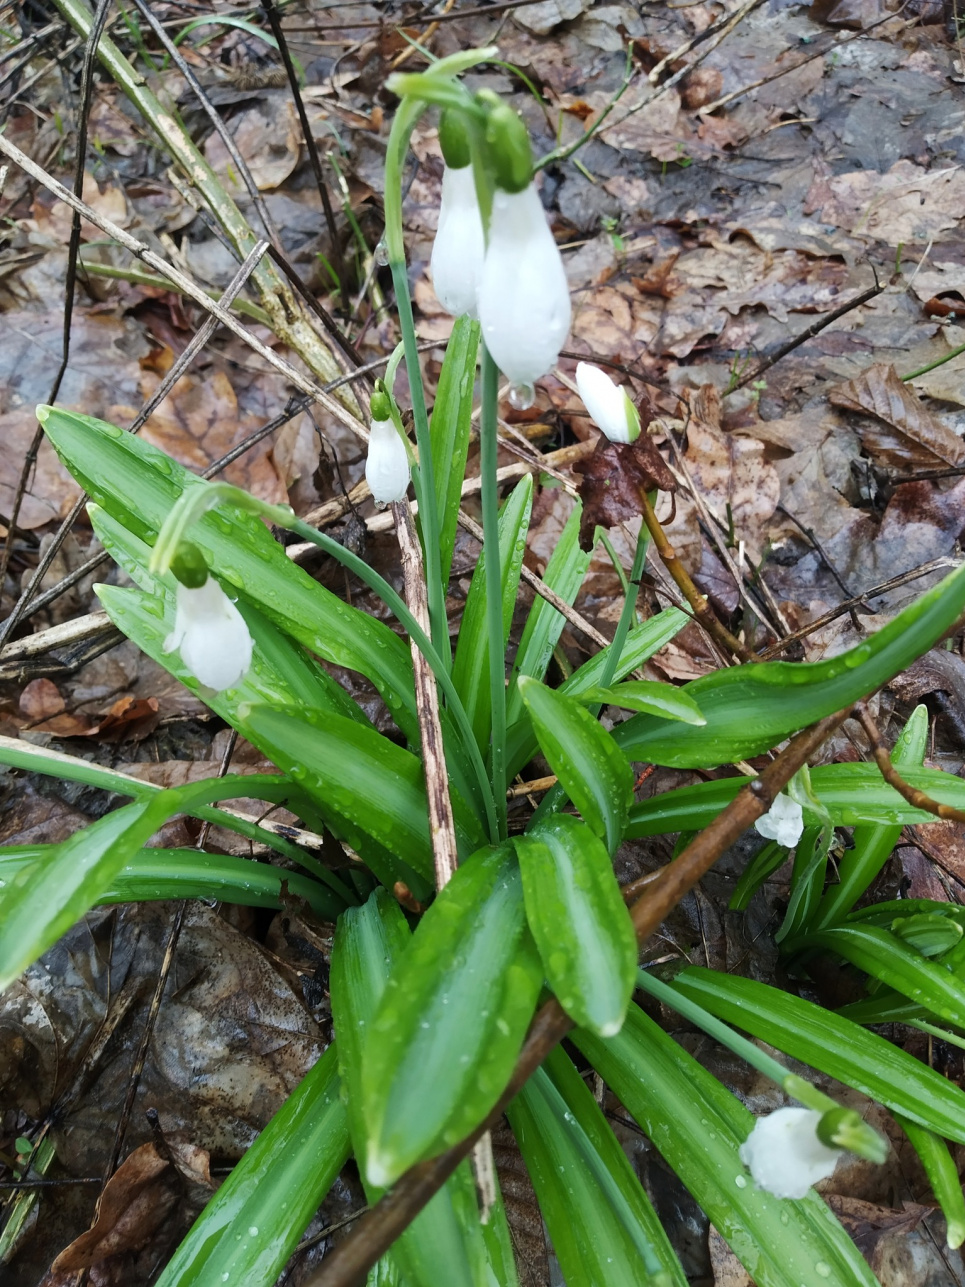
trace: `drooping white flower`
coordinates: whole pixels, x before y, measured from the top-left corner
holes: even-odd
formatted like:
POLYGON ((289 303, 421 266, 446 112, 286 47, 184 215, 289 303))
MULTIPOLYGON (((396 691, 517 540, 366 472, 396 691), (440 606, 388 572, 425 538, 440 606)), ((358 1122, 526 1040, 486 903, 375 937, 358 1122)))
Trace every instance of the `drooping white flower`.
POLYGON ((495 189, 488 242, 478 300, 479 315, 485 343, 497 365, 513 384, 530 384, 553 367, 569 329, 571 313, 569 291, 561 256, 550 230, 535 186, 531 184, 516 194, 495 189))
POLYGON ((802 808, 800 804, 782 792, 776 798, 769 811, 754 823, 756 831, 766 838, 771 839, 788 848, 793 848, 798 842, 804 829, 802 808))
POLYGON ((441 202, 438 228, 433 245, 430 263, 435 294, 447 312, 456 317, 465 314, 477 318, 477 296, 485 255, 485 238, 477 200, 472 165, 452 169, 447 165, 443 173, 441 202))
POLYGON ((410 480, 410 470, 405 444, 391 419, 377 420, 371 421, 369 445, 365 468, 365 477, 374 499, 380 504, 387 504, 404 499, 410 480))
POLYGON ((739 1155, 759 1187, 779 1198, 804 1198, 812 1185, 832 1174, 842 1150, 829 1147, 818 1138, 817 1128, 822 1116, 819 1111, 789 1105, 758 1119, 749 1137, 740 1147, 739 1155))
POLYGON ((163 651, 168 653, 178 649, 185 667, 207 688, 220 692, 237 685, 249 669, 252 657, 252 640, 246 624, 237 608, 213 577, 209 576, 199 588, 190 588, 180 583, 177 587, 175 628, 165 641, 163 651))
POLYGON ((617 385, 602 369, 582 361, 576 367, 576 381, 580 396, 590 416, 611 442, 630 443, 636 440, 640 432, 639 416, 625 389, 617 385))

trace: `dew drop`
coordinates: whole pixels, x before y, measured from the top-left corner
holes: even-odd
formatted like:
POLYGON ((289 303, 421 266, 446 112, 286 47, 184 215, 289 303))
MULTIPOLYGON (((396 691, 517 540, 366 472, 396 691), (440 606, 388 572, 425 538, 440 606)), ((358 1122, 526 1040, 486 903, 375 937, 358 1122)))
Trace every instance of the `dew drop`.
POLYGON ((380 267, 386 267, 389 263, 389 254, 387 244, 383 236, 377 244, 374 250, 373 255, 375 263, 380 267))
POLYGON ((735 1183, 737 1187, 742 1189, 747 1186, 747 1180, 745 1176, 741 1175, 737 1175, 735 1178, 735 1183))
POLYGON ((248 1232, 250 1236, 254 1237, 258 1235, 258 1227, 253 1225, 249 1227, 248 1232))
POLYGON ((815 1265, 816 1272, 820 1277, 825 1278, 830 1277, 831 1271, 831 1267, 826 1262, 818 1261, 815 1265))
POLYGON ((535 401, 535 389, 531 383, 520 382, 511 385, 508 394, 509 403, 515 409, 520 411, 529 409, 535 401))

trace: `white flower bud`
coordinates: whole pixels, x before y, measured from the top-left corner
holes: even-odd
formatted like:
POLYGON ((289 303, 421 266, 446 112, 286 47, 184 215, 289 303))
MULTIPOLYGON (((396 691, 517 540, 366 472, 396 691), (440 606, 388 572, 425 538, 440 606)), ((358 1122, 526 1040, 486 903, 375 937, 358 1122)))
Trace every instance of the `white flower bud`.
POLYGON ((639 416, 625 389, 617 384, 599 368, 581 361, 576 367, 576 382, 580 396, 590 416, 610 441, 627 444, 635 441, 640 432, 639 416))
POLYGON ((369 445, 365 468, 365 477, 374 498, 379 505, 404 500, 410 479, 410 471, 406 447, 392 420, 372 420, 370 428, 369 445))
POLYGON ((777 796, 769 812, 757 820, 754 825, 757 832, 766 838, 771 839, 788 848, 793 848, 799 841, 804 828, 802 806, 786 794, 782 793, 777 796))
POLYGON ((803 1198, 814 1183, 831 1176, 842 1151, 823 1144, 815 1132, 822 1116, 820 1112, 800 1107, 784 1107, 758 1119, 750 1135, 739 1150, 740 1159, 749 1169, 757 1186, 779 1198, 803 1198))
POLYGON ((549 228, 534 184, 518 193, 495 190, 488 242, 478 302, 484 340, 494 361, 513 384, 530 384, 554 366, 569 329, 571 314, 569 292, 560 252, 549 228))
POLYGON ((251 665, 253 643, 247 625, 237 608, 214 578, 210 576, 200 588, 189 588, 181 583, 177 585, 175 628, 165 641, 163 651, 168 653, 178 649, 185 666, 203 686, 218 692, 237 686, 251 665))
POLYGON ((446 166, 443 173, 442 194, 438 227, 432 250, 430 263, 434 290, 439 301, 450 315, 477 317, 477 294, 482 273, 485 251, 485 238, 477 200, 472 165, 457 169, 446 166))

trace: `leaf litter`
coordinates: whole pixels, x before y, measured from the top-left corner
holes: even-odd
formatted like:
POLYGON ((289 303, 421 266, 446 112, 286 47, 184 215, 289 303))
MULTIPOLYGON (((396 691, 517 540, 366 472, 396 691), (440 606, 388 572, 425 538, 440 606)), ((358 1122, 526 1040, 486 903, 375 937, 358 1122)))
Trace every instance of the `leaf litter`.
MULTIPOLYGON (((734 613, 759 568, 788 626, 800 630, 838 606, 848 590, 866 601, 804 638, 804 654, 815 660, 855 644, 941 573, 876 592, 875 587, 958 552, 965 482, 926 476, 962 468, 965 358, 941 361, 965 342, 962 144, 965 98, 938 7, 891 9, 875 0, 755 7, 719 44, 711 33, 734 3, 658 7, 546 0, 495 16, 477 12, 439 25, 430 42, 436 56, 497 38, 503 58, 531 79, 544 103, 505 67, 469 79, 511 96, 543 152, 573 144, 600 117, 622 84, 628 39, 633 41, 630 88, 580 153, 544 168, 540 191, 563 249, 574 302, 571 358, 623 365, 635 396, 653 399, 651 446, 678 482, 670 539, 720 611, 734 613), (766 368, 774 352, 878 282, 883 289, 766 368)), ((141 1106, 157 1106, 169 1159, 190 1148, 199 1190, 210 1158, 223 1167, 237 1158, 328 1040, 324 1005, 327 932, 293 908, 272 919, 195 907, 189 915, 127 1135, 128 1156, 106 1189, 101 1224, 87 1234, 96 1186, 43 1199, 43 1237, 28 1237, 9 1268, 19 1286, 90 1263, 96 1282, 147 1281, 196 1208, 150 1136, 141 1106)), ((389 98, 380 88, 389 64, 409 47, 387 28, 351 27, 381 17, 376 5, 347 4, 315 14, 322 34, 293 36, 316 142, 336 151, 345 185, 331 184, 341 244, 332 246, 286 91, 270 81, 277 66, 263 45, 238 30, 203 28, 180 46, 216 101, 304 280, 349 325, 363 361, 384 355, 396 341, 378 299, 386 280, 348 300, 332 295, 331 265, 362 254, 343 212, 349 210, 369 248, 377 242, 389 98)), ((0 1147, 53 1113, 60 1176, 100 1175, 171 914, 161 905, 94 912, 0 1003, 0 1147), (101 1049, 98 1038, 113 1014, 118 1028, 101 1049)), ((224 734, 163 672, 125 645, 64 673, 55 668, 0 688, 2 729, 171 784, 218 772, 224 734)), ((3 193, 8 220, 0 244, 1 524, 10 513, 38 402, 46 399, 59 352, 69 215, 12 174, 3 193)), ((128 422, 187 343, 198 321, 192 309, 158 284, 97 274, 127 267, 120 253, 88 227, 62 404, 128 422)), ((85 199, 139 236, 168 243, 206 284, 224 285, 234 266, 176 186, 115 88, 95 85, 85 199)), ((194 469, 206 468, 284 406, 285 385, 231 338, 214 342, 148 421, 144 435, 194 469)), ((362 475, 357 447, 325 413, 292 421, 239 458, 226 477, 302 512, 339 497, 362 475)), ((929 1238, 923 1184, 902 1166, 887 1196, 856 1174, 831 1199, 888 1283, 920 1287, 951 1281, 929 1238)), ((744 920, 724 910, 740 864, 734 854, 667 923, 667 941, 714 966, 773 977, 767 946, 788 876, 778 872, 744 920)), ((430 118, 418 125, 405 210, 417 325, 434 375, 450 325, 436 304, 427 267, 443 167, 430 118)), ((110 805, 99 793, 2 775, 6 843, 61 839, 110 805)), ((6 612, 77 492, 44 444, 26 495, 2 603, 6 612)), ((678 1202, 678 1245, 694 1281, 741 1282, 717 1241, 644 1143, 625 1138, 659 1205, 678 1202)), ((965 681, 936 651, 885 695, 885 702, 929 701, 939 720, 941 766, 961 767, 965 681)), ((49 71, 10 116, 11 137, 68 179, 72 159, 57 124, 62 81, 49 71)), ((962 858, 944 823, 930 826, 899 850, 889 878, 933 895, 962 872, 962 858)), ((523 428, 543 448, 594 437, 566 383, 548 376, 523 428)), ((173 68, 156 77, 254 222, 247 191, 173 68)), ((702 635, 691 627, 647 667, 653 676, 683 681, 719 664, 702 635)), ((619 578, 598 547, 578 608, 609 631, 619 612, 619 578)), ((563 487, 538 495, 528 559, 544 567, 572 503, 563 487)), ((531 1283, 551 1282, 546 1249, 523 1187, 514 1224, 531 1283)), ((86 583, 30 620, 27 633, 96 609, 86 583)), ((617 555, 629 567, 637 526, 622 512, 605 515, 617 555)), ((459 538, 451 607, 457 610, 476 556, 472 541, 459 538)), ((619 856, 627 879, 669 857, 637 843, 619 856)), ((716 1073, 748 1100, 756 1093, 744 1072, 703 1048, 716 1073)), ((91 537, 84 522, 47 587, 86 559, 91 537)), ((349 1178, 334 1189, 316 1229, 359 1201, 349 1178)), ((567 664, 586 658, 587 641, 568 625, 560 645, 567 664)), ((679 785, 688 775, 659 771, 643 790, 679 785)), ((369 556, 392 568, 389 544, 369 537, 369 556)), ((609 450, 603 444, 580 466, 586 480, 609 450)), ((242 747, 231 769, 264 767, 242 747)), ((652 601, 670 592, 651 563, 652 601)), ((293 1265, 291 1283, 310 1271, 311 1251, 293 1265)), ((516 1157, 501 1157, 506 1191, 516 1157)), ((338 576, 332 587, 367 602, 338 576)))

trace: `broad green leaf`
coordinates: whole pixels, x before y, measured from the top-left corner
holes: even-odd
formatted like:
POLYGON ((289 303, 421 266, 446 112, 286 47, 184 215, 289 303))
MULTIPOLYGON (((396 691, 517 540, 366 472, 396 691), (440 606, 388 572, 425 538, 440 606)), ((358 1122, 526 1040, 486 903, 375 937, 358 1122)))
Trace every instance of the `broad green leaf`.
MULTIPOLYGON (((870 826, 856 827, 853 834, 853 847, 844 854, 839 864, 837 884, 826 891, 812 922, 814 928, 827 927, 839 921, 871 884, 890 856, 901 834, 901 825, 878 824, 870 826)), ((912 713, 896 743, 891 756, 892 763, 903 773, 909 768, 921 768, 925 753, 929 727, 928 709, 920 704, 912 713)))
POLYGON ((533 1185, 567 1287, 643 1287, 647 1284, 686 1287, 686 1276, 631 1165, 595 1100, 565 1053, 558 1047, 532 1076, 506 1111, 533 1185))
MULTIPOLYGON (((390 975, 412 942, 409 928, 398 904, 384 889, 378 889, 363 907, 350 909, 339 921, 333 948, 330 982, 333 1019, 338 1040, 340 1073, 347 1101, 353 1150, 358 1158, 365 1158, 368 1147, 368 1126, 362 1110, 361 1080, 365 1040, 390 975)), ((410 1287, 436 1287, 443 1282, 454 1287, 491 1287, 494 1264, 497 1283, 515 1287, 516 1279, 501 1197, 487 1227, 480 1224, 474 1185, 468 1163, 464 1162, 393 1246, 390 1256, 396 1260, 410 1287), (488 1244, 492 1242, 494 1255, 491 1262, 488 1244)), ((368 1183, 363 1169, 362 1178, 369 1203, 376 1202, 384 1190, 368 1183)))
POLYGON ((877 1282, 851 1239, 815 1192, 800 1200, 780 1200, 754 1186, 737 1153, 754 1125, 754 1118, 737 1099, 638 1008, 632 1005, 621 1033, 605 1041, 578 1030, 575 1041, 695 1198, 746 1268, 757 1287, 877 1287, 877 1282))
POLYGON ((363 1109, 371 1140, 366 1164, 369 1181, 388 1186, 411 1164, 460 1140, 484 1119, 507 1084, 534 1010, 543 972, 526 926, 521 883, 512 847, 506 846, 480 852, 461 865, 420 922, 410 948, 390 978, 373 1024, 363 1067, 363 1109))
MULTIPOLYGON (((410 654, 406 643, 383 622, 343 602, 291 561, 263 523, 253 515, 222 506, 204 516, 192 529, 191 536, 218 577, 262 611, 265 616, 322 659, 364 674, 376 687, 399 726, 414 743, 419 739, 410 654)), ((55 408, 38 408, 38 418, 62 462, 80 484, 111 517, 151 546, 166 516, 184 489, 209 485, 147 442, 100 420, 55 408)))
MULTIPOLYGON (((876 764, 842 763, 819 766, 810 770, 812 788, 836 826, 854 826, 861 823, 909 825, 934 821, 934 815, 911 805, 883 780, 876 764)), ((654 798, 638 802, 631 807, 626 838, 635 838, 683 830, 698 831, 707 826, 751 779, 738 777, 707 782, 666 792, 654 798)), ((939 770, 908 768, 902 774, 904 780, 940 802, 965 809, 965 780, 939 770)), ((820 816, 804 804, 805 825, 818 825, 820 816)))
POLYGON ((633 775, 629 765, 616 746, 612 737, 586 709, 575 700, 532 679, 520 679, 519 689, 531 719, 540 747, 552 770, 591 830, 604 840, 612 854, 623 838, 628 809, 633 793, 633 775))
POLYGON ((746 909, 754 895, 769 877, 784 864, 788 856, 788 850, 774 841, 768 841, 749 862, 740 877, 728 904, 729 910, 742 911, 746 909))
MULTIPOLYGON (((385 855, 394 855, 397 860, 381 871, 372 866, 383 883, 390 885, 401 879, 420 897, 427 896, 432 875, 432 853, 422 761, 374 730, 330 712, 282 709, 261 705, 244 712, 245 728, 251 730, 252 740, 316 802, 321 811, 331 810, 377 844, 382 853, 365 852, 366 861, 372 865, 385 855)), ((460 852, 466 856, 485 841, 477 819, 456 793, 451 792, 460 852)))
POLYGON ((953 1083, 890 1042, 813 1003, 756 981, 690 966, 675 977, 671 986, 716 1016, 790 1056, 826 1073, 940 1135, 965 1143, 965 1094, 953 1083))
POLYGON ((600 1036, 611 1036, 619 1030, 633 992, 637 966, 637 944, 632 922, 622 897, 606 848, 589 827, 568 815, 556 814, 540 822, 531 832, 514 839, 521 874, 527 920, 538 948, 548 984, 573 1021, 600 1036))
POLYGON ((694 725, 703 726, 706 722, 695 701, 685 690, 670 684, 652 681, 629 681, 610 687, 590 687, 582 691, 581 700, 592 703, 606 704, 649 714, 694 725))
POLYGON ((637 715, 614 730, 618 742, 630 759, 683 768, 701 767, 732 762, 768 751, 787 736, 875 691, 937 642, 965 610, 965 570, 958 569, 896 617, 893 621, 855 648, 828 661, 812 663, 766 662, 723 669, 686 685, 683 690, 694 699, 707 722, 704 727, 669 725, 653 716, 637 715))
MULTIPOLYGON (((188 898, 216 900, 244 906, 275 908, 282 906, 283 886, 291 897, 304 899, 321 919, 333 922, 346 905, 343 900, 319 882, 282 868, 232 855, 212 854, 193 849, 173 849, 147 848, 133 854, 107 887, 100 890, 95 905, 188 898)), ((0 849, 0 894, 27 866, 36 868, 31 880, 42 878, 45 867, 56 859, 60 845, 44 844, 0 849)))
MULTIPOLYGON (((453 682, 463 702, 479 746, 484 752, 488 747, 491 729, 491 714, 485 554, 483 549, 476 565, 462 618, 453 666, 453 682)), ((528 475, 521 480, 502 506, 499 517, 503 639, 504 649, 508 639, 518 592, 519 581, 532 505, 532 477, 528 475)))
MULTIPOLYGON (((522 717, 523 706, 516 682, 521 675, 543 680, 551 658, 566 622, 562 614, 541 596, 536 594, 528 616, 514 661, 507 697, 507 722, 509 726, 522 717)), ((583 552, 579 546, 579 532, 582 504, 577 501, 556 544, 543 575, 543 582, 568 604, 573 603, 580 589, 593 552, 583 552)))
POLYGON ((10 984, 96 903, 103 889, 108 889, 120 870, 168 818, 194 805, 251 794, 278 801, 285 798, 290 790, 285 780, 257 775, 242 777, 233 776, 197 782, 140 799, 100 818, 59 845, 41 870, 34 865, 22 869, 9 883, 0 888, 0 992, 10 984))
POLYGON ((834 836, 834 828, 829 822, 824 827, 805 827, 796 847, 791 879, 791 895, 784 921, 775 935, 775 941, 783 945, 802 931, 818 906, 825 880, 830 846, 834 836))
POLYGON ((246 1287, 270 1287, 275 1283, 303 1233, 348 1157, 349 1143, 346 1113, 340 1098, 336 1048, 333 1043, 323 1055, 220 1186, 166 1266, 156 1287, 224 1287, 225 1283, 246 1287))
POLYGON ((890 925, 890 930, 926 958, 938 957, 947 952, 962 940, 963 932, 962 927, 955 921, 949 918, 929 913, 921 913, 909 916, 895 918, 890 925))
POLYGON ((430 422, 430 437, 439 527, 441 572, 443 584, 448 584, 456 534, 462 487, 470 437, 479 335, 479 324, 464 315, 454 322, 440 374, 430 422))
POLYGON ((944 1141, 936 1134, 899 1115, 897 1120, 906 1133, 916 1152, 928 1177, 929 1182, 946 1218, 947 1244, 951 1249, 957 1249, 965 1240, 965 1199, 957 1168, 944 1141))

